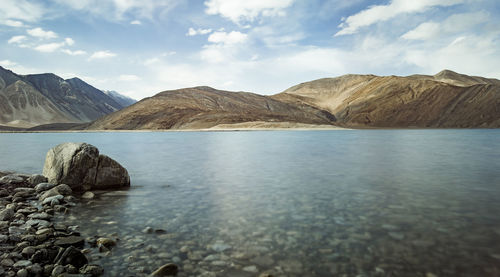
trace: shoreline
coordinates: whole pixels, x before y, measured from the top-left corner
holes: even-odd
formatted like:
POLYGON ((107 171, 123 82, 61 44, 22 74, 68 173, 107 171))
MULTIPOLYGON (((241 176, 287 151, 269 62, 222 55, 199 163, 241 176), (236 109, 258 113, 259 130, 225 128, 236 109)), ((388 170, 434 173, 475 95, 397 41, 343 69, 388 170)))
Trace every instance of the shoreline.
POLYGON ((9 172, 0 172, 0 276, 60 276, 64 274, 82 274, 82 276, 101 276, 105 271, 100 265, 91 264, 92 260, 85 255, 98 246, 105 239, 108 244, 110 239, 101 238, 92 242, 82 236, 78 230, 80 225, 67 226, 60 217, 66 216, 71 208, 77 205, 80 200, 94 195, 88 193, 75 197, 72 189, 64 184, 49 184, 44 176, 39 174, 24 174, 9 172))

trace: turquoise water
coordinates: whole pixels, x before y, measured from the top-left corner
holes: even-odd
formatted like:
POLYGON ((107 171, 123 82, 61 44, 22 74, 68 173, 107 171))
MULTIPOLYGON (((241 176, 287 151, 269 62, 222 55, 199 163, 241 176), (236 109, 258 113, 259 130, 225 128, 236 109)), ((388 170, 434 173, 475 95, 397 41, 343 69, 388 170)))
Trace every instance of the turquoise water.
POLYGON ((80 204, 66 220, 77 222, 84 236, 116 236, 121 240, 109 256, 93 252, 93 260, 106 266, 108 277, 125 272, 139 276, 148 274, 158 266, 173 261, 181 267, 180 276, 255 276, 266 271, 278 276, 439 276, 500 276, 500 130, 355 130, 349 131, 204 132, 0 134, 0 169, 32 173, 41 171, 47 150, 59 143, 70 141, 91 143, 126 167, 131 175, 132 187, 128 192, 100 195, 98 199, 80 204), (147 226, 166 230, 166 234, 146 234, 141 231, 147 226))

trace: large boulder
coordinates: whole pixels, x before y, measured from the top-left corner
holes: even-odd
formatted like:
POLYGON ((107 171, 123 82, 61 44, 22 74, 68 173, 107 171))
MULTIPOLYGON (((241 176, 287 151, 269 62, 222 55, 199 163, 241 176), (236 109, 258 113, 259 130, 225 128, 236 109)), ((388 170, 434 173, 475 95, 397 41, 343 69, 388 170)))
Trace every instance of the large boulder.
POLYGON ((117 162, 107 156, 99 154, 99 150, 94 146, 86 143, 63 143, 51 149, 47 153, 43 171, 43 175, 47 177, 49 183, 63 184, 67 184, 74 190, 103 189, 127 186, 130 186, 130 179, 127 170, 117 162))

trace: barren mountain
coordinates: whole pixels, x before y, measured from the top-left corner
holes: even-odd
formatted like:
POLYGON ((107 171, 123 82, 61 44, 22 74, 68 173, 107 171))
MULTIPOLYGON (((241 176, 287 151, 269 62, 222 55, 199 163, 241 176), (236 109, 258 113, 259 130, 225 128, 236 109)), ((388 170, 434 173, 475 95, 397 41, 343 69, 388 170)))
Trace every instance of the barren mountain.
POLYGON ((404 77, 390 76, 382 77, 370 75, 347 75, 335 78, 328 78, 300 84, 272 97, 277 100, 295 104, 305 104, 329 111, 337 118, 337 125, 351 127, 405 127, 460 128, 489 127, 500 127, 500 80, 468 76, 445 70, 433 76, 419 75, 404 77))
POLYGON ((298 122, 308 124, 331 124, 336 120, 330 113, 307 105, 299 105, 284 103, 265 96, 244 92, 233 92, 217 90, 209 87, 196 87, 162 92, 152 97, 144 99, 129 107, 99 119, 89 126, 88 129, 189 129, 210 128, 218 125, 258 121, 279 123, 292 122, 298 122))
POLYGON ((65 80, 53 74, 19 75, 0 67, 0 125, 16 127, 30 127, 42 124, 61 123, 78 123, 91 121, 105 115, 123 108, 124 106, 116 101, 108 95, 77 78, 65 80))

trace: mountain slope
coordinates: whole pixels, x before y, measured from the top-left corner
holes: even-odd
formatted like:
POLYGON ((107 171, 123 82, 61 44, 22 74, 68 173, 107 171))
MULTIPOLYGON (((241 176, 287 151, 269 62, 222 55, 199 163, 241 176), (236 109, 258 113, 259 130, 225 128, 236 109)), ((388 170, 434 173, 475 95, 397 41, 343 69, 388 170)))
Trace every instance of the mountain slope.
POLYGON ((406 127, 461 128, 484 127, 500 127, 500 80, 472 77, 448 71, 443 71, 433 76, 419 75, 404 77, 391 76, 381 77, 370 75, 347 75, 335 78, 322 79, 298 85, 272 97, 278 100, 290 103, 303 103, 327 110, 337 117, 337 124, 349 127, 406 127))
POLYGON ((122 106, 125 107, 129 106, 137 102, 136 100, 121 94, 115 91, 103 91, 105 94, 109 96, 122 106))
POLYGON ((16 127, 30 127, 42 124, 61 123, 75 123, 88 122, 102 116, 118 110, 124 107, 108 95, 77 78, 65 80, 53 74, 18 75, 10 71, 0 67, 0 125, 16 127))
POLYGON ((162 92, 152 97, 144 99, 129 107, 99 119, 90 125, 87 129, 189 129, 208 128, 223 124, 228 124, 259 121, 272 122, 297 122, 309 124, 331 124, 336 120, 330 113, 305 105, 295 105, 281 102, 268 97, 251 93, 222 91, 207 87, 196 87, 162 92))

